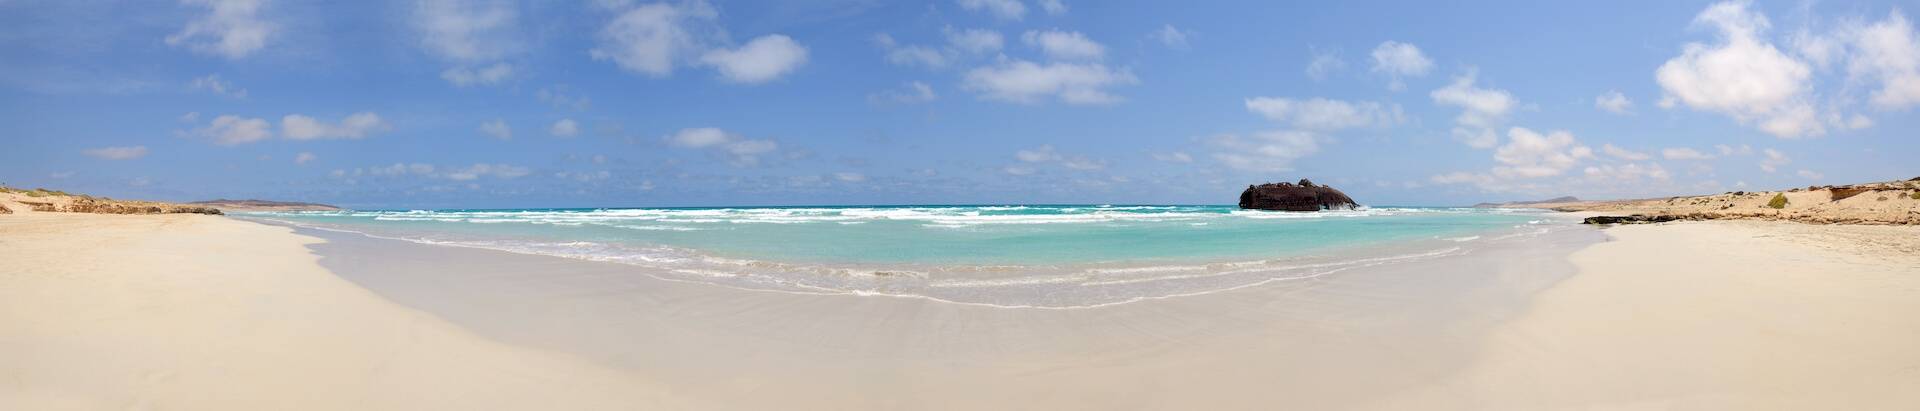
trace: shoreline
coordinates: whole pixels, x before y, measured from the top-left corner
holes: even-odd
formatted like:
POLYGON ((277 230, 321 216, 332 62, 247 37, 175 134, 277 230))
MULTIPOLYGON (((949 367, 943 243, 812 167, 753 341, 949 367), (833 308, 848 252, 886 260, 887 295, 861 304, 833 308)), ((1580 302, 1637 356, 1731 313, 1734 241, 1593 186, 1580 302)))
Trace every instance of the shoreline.
POLYGON ((1430 261, 1186 297, 1063 310, 979 307, 908 298, 742 291, 712 284, 663 280, 636 273, 632 266, 481 249, 428 246, 343 233, 316 233, 330 242, 316 246, 325 267, 394 301, 440 315, 484 335, 514 344, 572 353, 661 379, 677 392, 719 401, 719 408, 998 408, 1017 403, 1038 408, 1082 409, 1201 406, 1244 410, 1282 401, 1320 409, 1356 403, 1373 393, 1417 386, 1467 362, 1482 331, 1520 311, 1527 295, 1573 273, 1563 257, 1589 242, 1575 237, 1430 261))
POLYGON ((361 238, 210 216, 41 215, 0 217, 0 245, 11 261, 0 273, 0 365, 0 385, 0 405, 25 409, 145 406, 208 409, 275 408, 630 408, 640 403, 672 408, 1060 408, 1263 408, 1278 404, 1317 409, 1512 409, 1610 407, 1891 409, 1920 399, 1920 354, 1902 348, 1919 344, 1920 276, 1920 232, 1908 227, 1817 226, 1782 222, 1696 222, 1615 227, 1593 232, 1605 241, 1539 244, 1426 263, 1187 297, 1077 310, 998 309, 908 299, 759 293, 633 275, 631 266, 361 238))

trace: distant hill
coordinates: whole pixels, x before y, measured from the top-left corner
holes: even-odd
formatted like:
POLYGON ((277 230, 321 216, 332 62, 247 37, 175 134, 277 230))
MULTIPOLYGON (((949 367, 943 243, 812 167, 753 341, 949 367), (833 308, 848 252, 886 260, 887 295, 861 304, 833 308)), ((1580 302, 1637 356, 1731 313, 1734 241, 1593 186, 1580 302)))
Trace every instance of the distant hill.
POLYGON ((1552 203, 1572 203, 1582 201, 1574 196, 1564 196, 1550 199, 1533 201, 1519 201, 1500 203, 1482 203, 1476 204, 1472 207, 1479 208, 1508 208, 1512 207, 1530 205, 1552 203))
POLYGON ((220 199, 201 201, 188 203, 198 205, 212 207, 224 210, 243 211, 337 211, 342 209, 335 206, 315 203, 275 201, 251 199, 238 200, 220 199))

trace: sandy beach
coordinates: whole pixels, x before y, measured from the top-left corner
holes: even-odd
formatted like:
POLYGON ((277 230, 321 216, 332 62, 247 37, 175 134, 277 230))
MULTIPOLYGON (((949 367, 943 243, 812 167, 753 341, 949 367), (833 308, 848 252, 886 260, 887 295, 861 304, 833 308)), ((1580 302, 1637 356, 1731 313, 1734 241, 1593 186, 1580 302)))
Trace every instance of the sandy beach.
POLYGON ((631 275, 624 266, 481 250, 419 245, 206 216, 117 216, 45 213, 0 218, 5 263, 0 279, 0 409, 530 409, 982 409, 1272 409, 1276 404, 1313 409, 1898 409, 1920 400, 1920 295, 1913 227, 1818 226, 1768 222, 1697 222, 1617 227, 1562 241, 1315 281, 1092 309, 1042 310, 961 306, 921 300, 754 292, 631 275))
POLYGON ((1920 226, 1824 226, 1774 222, 1712 221, 1607 228, 1610 241, 1576 252, 1571 258, 1581 273, 1536 296, 1527 313, 1493 331, 1473 365, 1384 408, 1433 409, 1437 403, 1464 409, 1816 409, 1895 410, 1920 404, 1920 315, 1920 235, 1920 226))
POLYGON ((527 349, 491 341, 422 312, 393 304, 320 268, 306 247, 316 241, 285 229, 219 217, 194 215, 116 215, 38 213, 0 218, 0 380, 0 410, 175 409, 224 410, 291 409, 682 409, 670 394, 646 380, 564 354, 527 349))

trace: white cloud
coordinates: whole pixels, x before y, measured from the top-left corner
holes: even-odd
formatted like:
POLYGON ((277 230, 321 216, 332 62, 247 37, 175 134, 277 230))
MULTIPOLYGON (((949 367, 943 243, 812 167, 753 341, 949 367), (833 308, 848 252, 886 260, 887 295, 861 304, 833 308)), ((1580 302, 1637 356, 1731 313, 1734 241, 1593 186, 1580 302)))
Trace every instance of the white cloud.
POLYGON ((1437 184, 1472 184, 1483 185, 1492 183, 1492 177, 1488 175, 1465 172, 1453 172, 1445 174, 1434 175, 1429 178, 1430 181, 1437 184))
POLYGON ((1025 149, 1016 151, 1015 158, 1023 162, 1032 163, 1040 163, 1044 162, 1057 161, 1061 159, 1061 155, 1055 152, 1054 148, 1050 145, 1044 145, 1031 149, 1025 149))
POLYGON ((834 172, 834 178, 843 182, 863 182, 867 180, 867 176, 863 174, 854 172, 834 172))
MULTIPOLYGON (((656 78, 667 77, 679 66, 691 64, 714 67, 727 81, 743 84, 764 83, 788 74, 807 62, 809 53, 807 48, 786 35, 772 34, 760 36, 736 48, 725 47, 727 32, 716 23, 719 13, 702 0, 675 4, 657 3, 643 5, 624 10, 597 33, 597 44, 588 53, 594 60, 610 60, 623 69, 656 78)), ((626 8, 626 4, 605 5, 610 9, 626 8)))
POLYGON ((300 152, 295 156, 294 161, 297 165, 304 165, 316 160, 319 157, 309 152, 300 152))
POLYGON ((1564 131, 1552 131, 1544 135, 1522 127, 1513 127, 1508 132, 1509 142, 1495 150, 1494 159, 1502 165, 1493 169, 1493 175, 1504 178, 1535 178, 1559 175, 1582 160, 1594 158, 1591 149, 1578 143, 1571 133, 1564 131))
POLYGON ((999 19, 1006 20, 1021 20, 1026 12, 1026 7, 1018 0, 957 0, 958 5, 968 11, 985 11, 999 19))
MULTIPOLYGON (((1457 172, 1430 176, 1429 181, 1438 184, 1470 184, 1489 192, 1540 191, 1545 186, 1532 180, 1561 175, 1585 161, 1597 159, 1592 149, 1579 143, 1571 133, 1564 131, 1552 131, 1544 135, 1522 127, 1514 127, 1508 130, 1508 143, 1499 147, 1494 154, 1494 160, 1499 164, 1485 173, 1457 172)), ((1664 179, 1669 175, 1658 164, 1645 165, 1629 164, 1619 166, 1609 165, 1595 165, 1584 169, 1586 178, 1606 183, 1605 177, 1629 178, 1652 177, 1664 179)), ((1608 154, 1618 158, 1645 158, 1644 154, 1636 153, 1615 147, 1608 154)))
POLYGON ((1671 173, 1658 164, 1654 163, 1626 163, 1628 164, 1616 165, 1606 164, 1586 167, 1582 173, 1590 180, 1609 182, 1628 182, 1644 180, 1655 180, 1666 181, 1671 179, 1671 173))
POLYGON ((511 128, 502 118, 480 123, 478 131, 484 135, 499 140, 508 140, 512 139, 513 135, 511 128))
POLYGON ((583 96, 575 96, 567 94, 567 87, 563 85, 558 85, 551 87, 543 87, 536 91, 536 97, 539 101, 559 107, 570 108, 577 111, 582 111, 591 107, 591 99, 583 96))
POLYGON ((1714 158, 1714 156, 1707 154, 1691 148, 1666 148, 1661 151, 1662 157, 1668 160, 1705 160, 1714 158))
POLYGON ((521 50, 516 26, 517 14, 514 3, 498 0, 419 0, 415 5, 410 22, 419 35, 419 46, 431 54, 457 64, 440 72, 443 79, 458 87, 499 84, 515 73, 512 64, 497 61, 521 50))
POLYGON ((1262 172, 1292 171, 1292 162, 1300 158, 1316 153, 1318 149, 1318 137, 1309 132, 1285 130, 1259 132, 1246 136, 1234 134, 1223 134, 1210 137, 1206 143, 1220 150, 1211 155, 1214 159, 1231 168, 1247 171, 1262 172))
POLYGON ((1110 104, 1125 100, 1105 90, 1111 86, 1136 84, 1138 80, 1127 70, 1113 70, 1102 64, 1090 63, 1083 64, 1054 62, 1043 65, 1023 60, 1010 60, 994 66, 976 68, 965 74, 962 87, 981 94, 981 98, 1019 103, 1035 103, 1048 98, 1056 98, 1068 104, 1110 104))
POLYGON ((1615 158, 1628 161, 1642 161, 1652 158, 1649 154, 1629 150, 1615 146, 1609 143, 1603 145, 1602 150, 1603 153, 1615 158))
POLYGON ((284 116, 281 121, 282 135, 287 138, 297 140, 326 139, 359 139, 391 130, 391 125, 372 112, 359 112, 346 117, 337 124, 329 124, 311 117, 296 114, 284 116))
POLYGON ((1920 103, 1920 40, 1915 39, 1920 36, 1905 16, 1896 9, 1885 20, 1868 25, 1855 22, 1846 30, 1853 45, 1853 53, 1848 68, 1851 75, 1857 78, 1867 78, 1879 80, 1881 87, 1871 93, 1870 101, 1876 107, 1889 110, 1906 108, 1920 103))
POLYGON ((1004 45, 1004 37, 998 32, 986 29, 955 29, 950 26, 942 29, 948 44, 943 48, 915 45, 901 45, 889 35, 882 33, 874 35, 874 43, 887 52, 886 59, 891 64, 903 66, 920 66, 934 69, 945 68, 966 54, 985 54, 999 51, 1004 45))
POLYGON ((888 50, 887 61, 892 64, 906 66, 918 65, 930 68, 939 68, 947 66, 949 60, 946 55, 937 50, 923 46, 907 46, 888 50))
POLYGON ((1633 104, 1624 94, 1616 90, 1614 90, 1596 97, 1594 101, 1595 107, 1610 112, 1617 114, 1629 114, 1632 112, 1633 104))
POLYGON ((248 95, 248 90, 234 86, 232 83, 221 80, 218 74, 211 74, 206 76, 193 79, 188 85, 190 88, 197 89, 206 90, 218 95, 239 99, 245 99, 248 95))
POLYGON ((140 158, 146 156, 150 151, 144 146, 114 146, 112 147, 103 147, 83 150, 82 153, 92 157, 109 160, 127 160, 140 158))
POLYGON ((767 139, 750 139, 716 128, 686 128, 662 139, 671 146, 693 149, 709 150, 727 157, 729 164, 740 167, 749 167, 759 165, 762 156, 778 150, 779 146, 777 142, 767 139))
POLYGON ((476 68, 464 66, 458 66, 449 68, 441 73, 442 78, 456 86, 463 87, 478 85, 492 85, 500 83, 513 74, 513 67, 506 63, 497 63, 476 68))
POLYGON ((195 52, 218 55, 231 59, 243 58, 264 47, 277 29, 276 25, 266 21, 259 15, 265 0, 183 0, 181 4, 200 6, 208 9, 208 13, 195 18, 179 31, 165 38, 167 45, 183 46, 195 52))
POLYGON ((1312 57, 1305 71, 1308 77, 1316 81, 1323 81, 1331 74, 1336 71, 1344 69, 1347 65, 1345 61, 1339 57, 1337 53, 1331 52, 1320 52, 1316 50, 1310 50, 1312 57))
POLYGON ((958 30, 948 27, 943 29, 945 35, 951 47, 966 52, 978 54, 990 53, 998 51, 1004 47, 1004 39, 1000 32, 987 29, 964 29, 958 30))
POLYGON ((1378 46, 1370 53, 1373 60, 1372 71, 1387 74, 1391 79, 1390 88, 1396 90, 1404 89, 1401 77, 1418 77, 1426 75, 1433 66, 1433 62, 1422 53, 1420 49, 1411 44, 1392 41, 1385 41, 1378 46))
POLYGON ((1030 46, 1036 47, 1042 50, 1049 58, 1057 60, 1090 60, 1095 61, 1103 59, 1105 55, 1105 47, 1100 44, 1089 39, 1081 33, 1056 30, 1051 29, 1043 31, 1027 31, 1022 36, 1023 42, 1030 46))
POLYGON ((549 132, 552 136, 559 137, 573 137, 579 134, 579 130, 577 122, 571 119, 562 119, 552 124, 549 128, 549 132))
POLYGON ((1022 176, 1034 174, 1037 170, 1032 167, 1020 166, 1007 166, 1002 168, 1002 171, 1011 175, 1022 176))
POLYGON ((914 81, 903 84, 902 88, 882 91, 868 96, 870 102, 876 104, 916 104, 934 101, 938 97, 930 86, 923 82, 914 81))
POLYGON ((1069 9, 1067 5, 1061 0, 1037 0, 1036 2, 1041 8, 1045 12, 1050 15, 1060 15, 1066 13, 1069 9))
POLYGON ((1023 163, 1034 164, 1045 164, 1050 163, 1076 170, 1097 170, 1106 168, 1105 161, 1078 155, 1068 156, 1057 152, 1052 145, 1042 145, 1031 149, 1022 149, 1015 152, 1015 158, 1023 163))
POLYGON ((1150 33, 1149 37, 1159 42, 1166 47, 1178 50, 1185 50, 1189 48, 1189 38, 1191 33, 1180 29, 1170 24, 1164 24, 1161 28, 1150 33))
POLYGON ((504 164, 490 164, 478 163, 470 166, 447 170, 438 176, 449 180, 462 181, 469 181, 484 177, 491 177, 503 179, 517 178, 531 174, 531 170, 527 167, 504 164))
POLYGON ((212 140, 215 144, 224 145, 235 145, 255 142, 272 137, 270 122, 263 119, 255 118, 247 118, 231 115, 223 115, 215 118, 208 126, 195 129, 186 134, 212 140))
POLYGON ((1733 146, 1723 144, 1714 146, 1721 156, 1745 155, 1749 155, 1753 153, 1752 147, 1747 145, 1733 146))
POLYGON ((1772 173, 1777 171, 1778 167, 1786 165, 1792 162, 1791 158, 1782 152, 1769 148, 1762 150, 1764 157, 1760 162, 1759 165, 1762 170, 1768 173, 1772 173))
POLYGON ((1388 126, 1404 122, 1404 116, 1400 107, 1384 105, 1376 102, 1351 102, 1318 98, 1299 100, 1287 98, 1256 97, 1244 100, 1246 108, 1273 121, 1286 122, 1297 128, 1328 131, 1350 128, 1388 126))
POLYGON ((1106 168, 1106 162, 1101 160, 1084 157, 1076 156, 1062 160, 1061 165, 1070 169, 1081 170, 1099 170, 1106 168))
POLYGON ((1766 17, 1750 9, 1747 2, 1729 1, 1712 5, 1695 17, 1692 25, 1712 28, 1719 33, 1717 44, 1688 43, 1684 46, 1682 54, 1662 64, 1656 71, 1656 79, 1670 99, 1694 109, 1721 113, 1779 137, 1794 138, 1821 135, 1825 132, 1808 100, 1811 70, 1808 65, 1785 54, 1761 36, 1771 26, 1766 17))
POLYGON ((1804 178, 1817 180, 1824 178, 1824 174, 1810 170, 1804 169, 1796 171, 1796 175, 1804 178))
POLYGON ((1178 163, 1190 163, 1194 161, 1191 155, 1185 152, 1179 151, 1173 151, 1175 152, 1159 153, 1152 153, 1152 157, 1156 160, 1165 162, 1178 163))
POLYGON ((1505 90, 1479 88, 1475 87, 1477 72, 1471 71, 1456 78, 1453 83, 1430 93, 1430 97, 1438 104, 1457 106, 1463 109, 1462 114, 1455 119, 1456 125, 1452 130, 1453 135, 1458 139, 1475 148, 1489 148, 1498 143, 1498 137, 1494 130, 1502 123, 1516 104, 1514 97, 1505 90))
POLYGON ((624 11, 598 33, 598 44, 590 50, 591 57, 597 60, 610 60, 623 69, 655 77, 669 76, 676 66, 692 58, 705 47, 701 38, 688 24, 711 25, 718 14, 703 2, 692 2, 680 7, 665 3, 647 4, 624 11))
POLYGON ((422 0, 417 2, 412 18, 412 24, 420 34, 419 42, 422 48, 440 57, 459 62, 484 62, 500 59, 515 51, 518 47, 515 30, 517 14, 513 3, 495 0, 422 0))
POLYGON ((709 51, 700 58, 702 62, 716 67, 725 78, 732 82, 750 84, 763 83, 780 77, 791 72, 806 62, 808 58, 808 49, 784 35, 774 34, 759 37, 736 49, 731 50, 719 49, 709 51))

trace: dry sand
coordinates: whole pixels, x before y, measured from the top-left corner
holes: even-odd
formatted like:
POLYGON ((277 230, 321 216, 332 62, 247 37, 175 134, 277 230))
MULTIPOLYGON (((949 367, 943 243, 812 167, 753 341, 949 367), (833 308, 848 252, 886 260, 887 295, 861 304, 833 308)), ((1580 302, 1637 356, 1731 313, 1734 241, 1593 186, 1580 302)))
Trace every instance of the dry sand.
POLYGON ((1606 231, 1613 239, 1573 254, 1581 273, 1538 295, 1527 314, 1493 331, 1476 363, 1434 385, 1405 393, 1382 408, 1417 409, 1514 409, 1911 410, 1920 405, 1920 227, 1862 226, 1824 226, 1775 222, 1719 221, 1614 227, 1606 231))
POLYGON ((635 376, 568 356, 507 345, 482 338, 426 314, 390 303, 321 269, 305 246, 316 241, 279 228, 213 216, 40 213, 0 217, 0 342, 0 410, 125 409, 253 410, 282 409, 597 409, 678 408, 659 387, 635 376))
POLYGON ((1082 310, 1024 310, 960 306, 910 299, 765 293, 651 279, 617 265, 328 235, 325 242, 287 229, 208 215, 120 216, 41 213, 0 217, 0 409, 1685 409, 1908 409, 1920 399, 1920 262, 1916 227, 1817 226, 1766 222, 1695 222, 1610 228, 1605 244, 1571 236, 1420 264, 1206 295, 1082 310))

